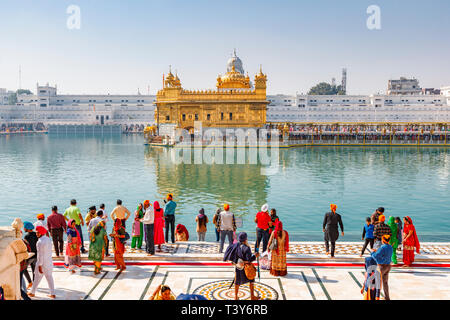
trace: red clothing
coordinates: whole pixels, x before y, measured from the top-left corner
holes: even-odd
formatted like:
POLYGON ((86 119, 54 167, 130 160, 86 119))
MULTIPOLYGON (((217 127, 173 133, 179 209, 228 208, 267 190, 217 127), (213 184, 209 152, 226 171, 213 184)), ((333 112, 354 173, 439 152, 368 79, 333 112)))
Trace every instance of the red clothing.
POLYGON ((57 229, 62 228, 65 230, 67 229, 67 225, 65 219, 63 215, 59 213, 51 212, 53 213, 49 215, 47 219, 47 224, 49 231, 53 229, 57 229))
POLYGON ((154 244, 156 245, 160 245, 164 243, 165 243, 164 234, 164 228, 163 209, 158 210, 155 210, 154 215, 154 244))
POLYGON ((403 243, 403 262, 407 265, 411 265, 414 261, 415 255, 414 251, 415 249, 418 254, 420 251, 420 245, 415 228, 410 217, 406 217, 406 219, 410 222, 407 224, 405 223, 403 231, 403 239, 405 239, 408 234, 412 231, 412 234, 403 243))
POLYGON ((271 218, 268 212, 258 212, 256 215, 257 223, 257 227, 261 229, 265 230, 269 228, 269 223, 271 220, 271 218))

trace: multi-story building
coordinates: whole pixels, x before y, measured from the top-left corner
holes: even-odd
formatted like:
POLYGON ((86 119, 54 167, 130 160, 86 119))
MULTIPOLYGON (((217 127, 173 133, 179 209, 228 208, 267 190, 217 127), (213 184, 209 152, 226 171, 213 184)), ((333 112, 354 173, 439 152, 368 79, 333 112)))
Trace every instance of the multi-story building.
POLYGON ((41 86, 37 83, 36 94, 28 95, 26 94, 18 95, 16 106, 3 106, 0 110, 0 122, 7 123, 43 123, 44 125, 55 124, 102 124, 146 125, 154 123, 155 95, 58 95, 56 84, 54 87, 47 85, 41 86))
POLYGON ((388 85, 387 94, 390 95, 414 95, 421 94, 422 90, 419 85, 419 83, 417 79, 408 79, 404 77, 400 77, 400 79, 398 80, 390 80, 388 81, 388 85))
POLYGON ((9 98, 11 94, 15 94, 14 93, 13 91, 9 91, 5 88, 0 88, 0 105, 8 105, 9 103, 9 98))

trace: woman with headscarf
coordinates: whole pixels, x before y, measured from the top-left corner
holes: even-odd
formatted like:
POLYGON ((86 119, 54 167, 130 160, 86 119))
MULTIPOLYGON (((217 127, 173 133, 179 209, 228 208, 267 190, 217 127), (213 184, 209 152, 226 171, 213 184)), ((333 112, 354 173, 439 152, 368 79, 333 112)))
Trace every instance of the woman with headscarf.
POLYGON ((420 244, 417 235, 416 230, 413 224, 412 219, 408 216, 404 217, 403 238, 403 257, 404 267, 410 267, 414 260, 415 256, 414 249, 419 255, 420 251, 420 244))
POLYGON ((131 248, 131 252, 135 252, 136 247, 136 245, 138 250, 141 250, 142 246, 144 233, 142 220, 144 216, 143 208, 143 204, 141 203, 140 203, 137 208, 135 212, 134 220, 132 226, 132 237, 131 248))
POLYGON ((215 226, 216 242, 219 242, 220 238, 220 228, 219 219, 221 211, 221 210, 219 207, 216 211, 216 212, 213 217, 213 223, 215 226))
POLYGON ((189 233, 185 226, 181 224, 176 225, 175 234, 176 241, 188 241, 189 239, 189 233))
POLYGON ((114 239, 113 240, 114 257, 116 266, 115 270, 122 269, 120 270, 125 270, 126 268, 125 261, 124 263, 123 255, 125 251, 125 247, 121 240, 125 238, 125 230, 123 226, 122 227, 122 223, 121 219, 117 218, 116 217, 114 224, 114 232, 109 236, 114 239))
POLYGON ((203 208, 202 207, 199 211, 199 214, 197 215, 195 220, 197 224, 197 229, 196 229, 198 236, 198 241, 205 241, 205 236, 207 229, 206 225, 209 221, 208 222, 208 218, 205 214, 205 212, 203 208))
POLYGON ((253 255, 249 246, 247 237, 247 233, 243 232, 238 235, 238 242, 228 247, 225 253, 223 261, 231 261, 235 266, 235 276, 234 280, 235 288, 235 300, 239 300, 238 296, 239 290, 239 286, 244 284, 249 283, 250 292, 251 296, 251 300, 258 300, 259 298, 255 296, 254 287, 254 279, 249 279, 245 272, 245 264, 251 264, 258 257, 259 253, 257 252, 253 255))
POLYGON ((340 214, 336 213, 337 205, 333 204, 330 204, 330 209, 331 211, 325 214, 323 222, 323 228, 326 251, 326 255, 330 254, 329 249, 329 242, 331 242, 331 258, 334 258, 335 248, 335 243, 339 237, 338 225, 340 226, 343 237, 344 235, 344 229, 342 221, 340 214))
POLYGON ((270 210, 270 213, 271 223, 269 227, 269 232, 270 234, 274 231, 275 227, 279 220, 279 216, 278 218, 275 207, 270 210))
POLYGON ((154 245, 157 245, 159 251, 162 251, 161 246, 161 245, 165 243, 164 234, 164 211, 162 207, 161 209, 159 202, 155 200, 153 205, 154 211, 154 245))
POLYGON ((93 260, 94 264, 94 274, 99 274, 102 269, 101 264, 104 258, 107 242, 107 233, 105 229, 105 221, 101 221, 90 231, 90 238, 89 255, 89 259, 93 260))
POLYGON ((75 267, 81 267, 81 252, 80 252, 82 244, 79 232, 76 227, 76 223, 74 219, 69 219, 67 227, 67 239, 65 259, 65 267, 73 273, 75 273, 75 267))
POLYGON ((271 263, 270 274, 277 276, 285 276, 287 273, 286 252, 289 252, 289 236, 287 231, 283 230, 283 225, 281 221, 278 221, 275 228, 270 237, 268 247, 271 253, 271 263))
POLYGON ((387 225, 390 227, 392 235, 389 243, 392 247, 393 248, 392 259, 393 264, 398 264, 396 251, 398 246, 398 239, 396 235, 397 235, 398 227, 396 223, 395 222, 395 218, 391 216, 390 215, 387 225))
POLYGON ((169 286, 165 285, 159 285, 156 289, 152 295, 149 299, 150 300, 176 300, 176 298, 169 286))

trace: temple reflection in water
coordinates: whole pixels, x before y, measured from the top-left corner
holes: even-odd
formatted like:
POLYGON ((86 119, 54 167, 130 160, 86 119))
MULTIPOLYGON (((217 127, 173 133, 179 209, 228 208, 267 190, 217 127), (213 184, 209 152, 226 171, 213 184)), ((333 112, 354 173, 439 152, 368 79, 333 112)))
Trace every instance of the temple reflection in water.
MULTIPOLYGON (((261 205, 267 202, 269 187, 269 180, 265 173, 264 167, 260 164, 234 164, 194 164, 193 151, 191 155, 192 159, 191 164, 181 163, 177 164, 174 160, 178 150, 174 148, 157 148, 147 147, 145 153, 147 164, 154 172, 156 179, 157 192, 162 199, 169 192, 174 194, 174 199, 178 202, 177 213, 183 215, 191 215, 189 222, 198 214, 198 210, 203 207, 212 222, 212 216, 218 208, 222 207, 224 203, 229 203, 233 212, 238 216, 253 215, 260 210, 261 205)), ((243 226, 247 229, 251 226, 243 226)), ((244 151, 248 153, 249 149, 244 151)))

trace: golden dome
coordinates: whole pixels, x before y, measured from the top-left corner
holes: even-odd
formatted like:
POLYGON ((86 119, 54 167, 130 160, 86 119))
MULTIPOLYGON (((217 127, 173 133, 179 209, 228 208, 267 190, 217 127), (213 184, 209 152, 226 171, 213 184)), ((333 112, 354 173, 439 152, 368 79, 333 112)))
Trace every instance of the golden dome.
POLYGON ((232 65, 232 69, 224 75, 218 77, 217 87, 220 88, 250 88, 250 81, 248 76, 245 76, 241 73, 237 71, 236 70, 234 65, 232 65))

